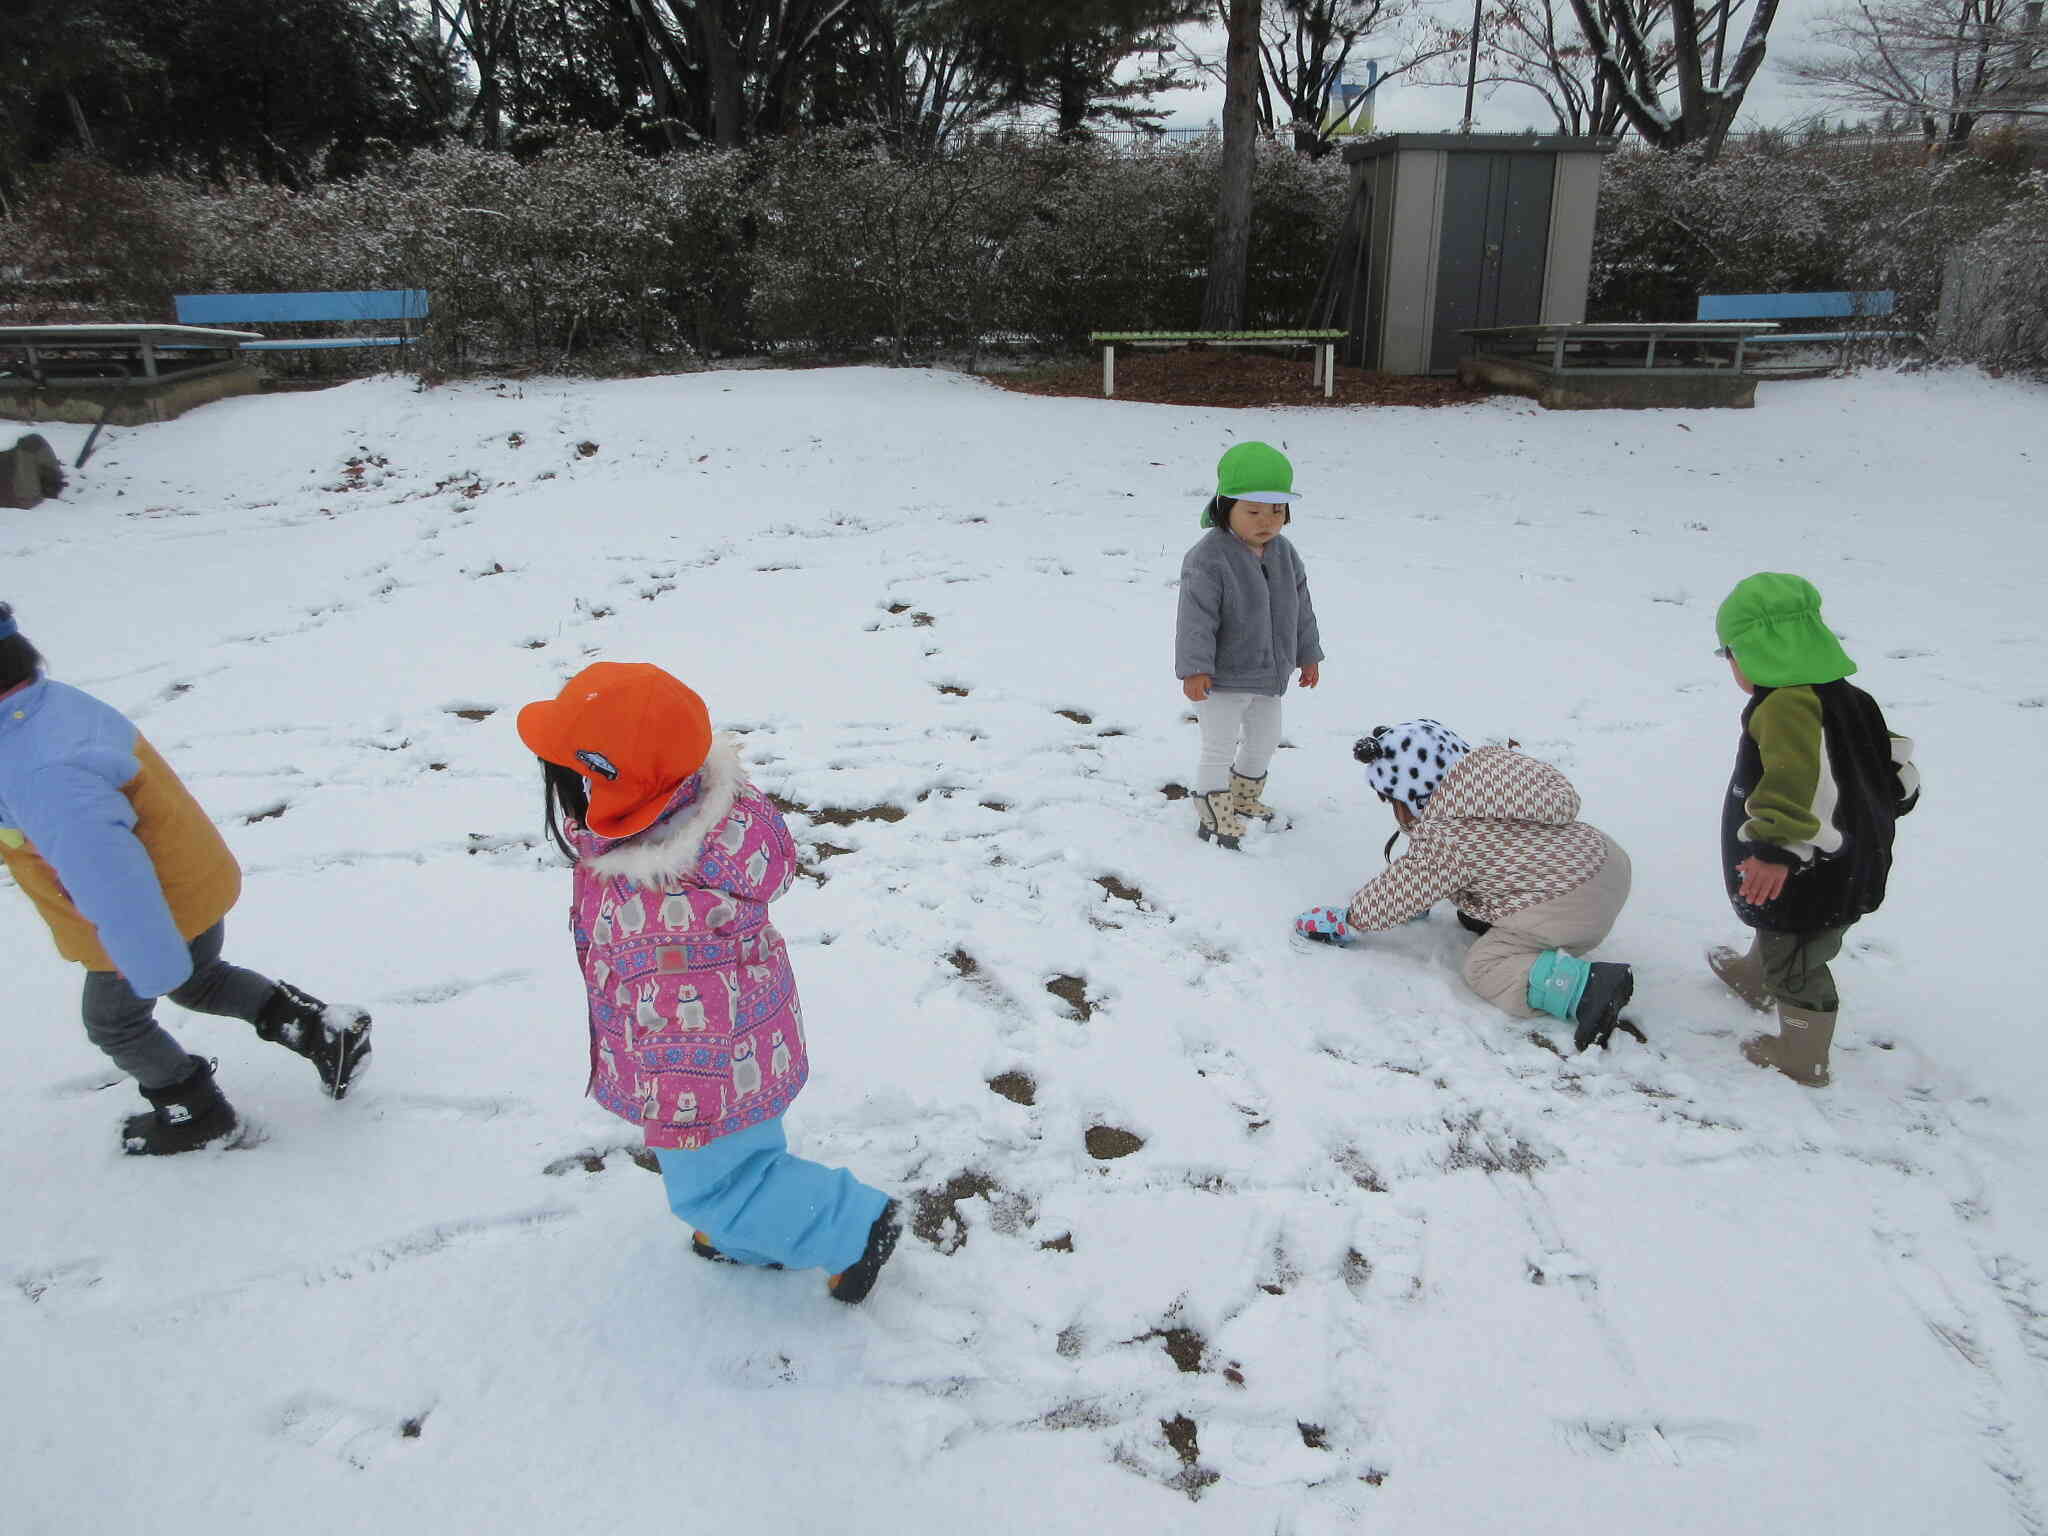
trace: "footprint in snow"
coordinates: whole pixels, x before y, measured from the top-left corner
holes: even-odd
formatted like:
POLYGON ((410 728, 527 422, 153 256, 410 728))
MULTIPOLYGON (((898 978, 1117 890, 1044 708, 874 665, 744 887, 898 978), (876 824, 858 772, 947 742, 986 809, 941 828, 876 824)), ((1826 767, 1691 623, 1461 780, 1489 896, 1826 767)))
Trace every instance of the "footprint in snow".
POLYGON ((411 1414, 361 1406, 318 1392, 304 1392, 287 1399, 274 1410, 273 1431, 285 1439, 330 1456, 349 1466, 365 1471, 410 1441, 421 1438, 430 1408, 411 1414))
POLYGON ((1656 1462, 1677 1466, 1729 1460, 1755 1446, 1759 1433, 1750 1425, 1724 1420, 1585 1419, 1560 1422, 1557 1427, 1566 1445, 1579 1454, 1656 1462))

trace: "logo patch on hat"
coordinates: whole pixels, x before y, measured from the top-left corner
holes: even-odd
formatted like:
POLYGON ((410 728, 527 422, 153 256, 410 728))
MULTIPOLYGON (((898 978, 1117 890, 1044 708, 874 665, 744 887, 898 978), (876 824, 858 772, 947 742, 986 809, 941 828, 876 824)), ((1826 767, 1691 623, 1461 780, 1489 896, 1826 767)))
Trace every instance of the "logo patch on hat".
POLYGON ((577 760, 608 781, 616 780, 619 776, 618 768, 601 754, 592 750, 579 749, 573 753, 577 760))

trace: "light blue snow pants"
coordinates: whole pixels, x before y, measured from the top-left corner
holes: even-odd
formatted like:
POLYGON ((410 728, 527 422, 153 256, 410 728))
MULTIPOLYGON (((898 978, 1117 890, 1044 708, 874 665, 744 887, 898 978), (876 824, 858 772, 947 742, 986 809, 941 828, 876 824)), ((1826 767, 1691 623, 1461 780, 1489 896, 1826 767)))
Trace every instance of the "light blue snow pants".
POLYGON ((850 1266, 864 1253, 870 1229, 887 1204, 887 1195, 856 1180, 846 1169, 833 1169, 790 1154, 780 1116, 693 1150, 654 1149, 672 1211, 727 1257, 751 1265, 779 1264, 790 1269, 819 1268, 837 1274, 850 1266))

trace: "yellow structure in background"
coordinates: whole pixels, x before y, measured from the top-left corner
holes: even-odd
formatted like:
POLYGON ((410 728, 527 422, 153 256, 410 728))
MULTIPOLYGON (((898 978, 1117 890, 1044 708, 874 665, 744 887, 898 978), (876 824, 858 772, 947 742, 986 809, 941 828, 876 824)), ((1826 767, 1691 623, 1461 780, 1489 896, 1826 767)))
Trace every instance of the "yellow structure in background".
POLYGON ((1350 71, 1337 79, 1337 86, 1329 98, 1329 111, 1323 120, 1323 138, 1346 139, 1372 133, 1372 94, 1380 82, 1380 60, 1367 58, 1363 67, 1366 78, 1359 80, 1350 71))
POLYGON ((1375 132, 1375 91, 1379 76, 1377 60, 1367 60, 1360 66, 1365 74, 1362 82, 1351 73, 1340 77, 1330 100, 1322 130, 1325 137, 1366 136, 1375 132))

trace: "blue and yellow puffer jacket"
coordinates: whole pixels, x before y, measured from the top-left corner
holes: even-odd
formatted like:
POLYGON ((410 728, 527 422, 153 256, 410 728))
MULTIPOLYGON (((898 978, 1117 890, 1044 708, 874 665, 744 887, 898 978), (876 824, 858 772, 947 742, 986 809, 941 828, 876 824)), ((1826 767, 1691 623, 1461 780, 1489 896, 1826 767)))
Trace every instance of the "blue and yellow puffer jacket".
POLYGON ((241 870, 217 828, 163 758, 119 711, 74 687, 42 677, 0 700, 0 860, 40 911, 62 955, 95 971, 118 971, 140 997, 163 996, 190 977, 189 941, 222 920, 240 894, 241 870))

